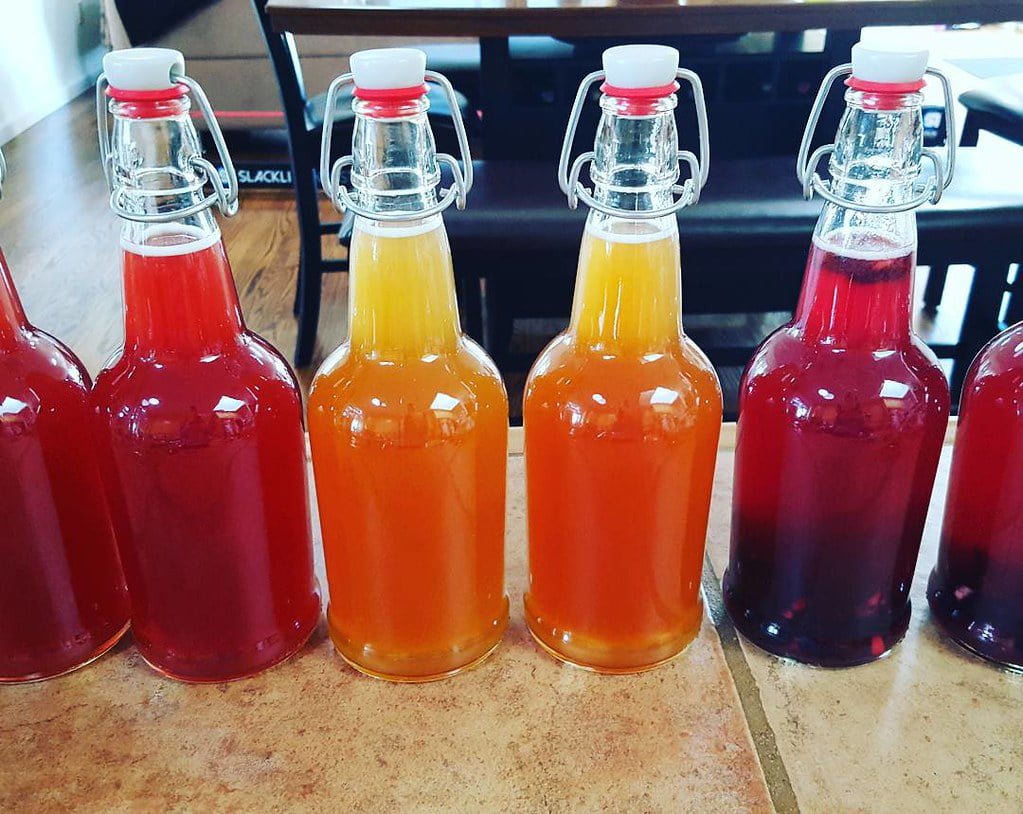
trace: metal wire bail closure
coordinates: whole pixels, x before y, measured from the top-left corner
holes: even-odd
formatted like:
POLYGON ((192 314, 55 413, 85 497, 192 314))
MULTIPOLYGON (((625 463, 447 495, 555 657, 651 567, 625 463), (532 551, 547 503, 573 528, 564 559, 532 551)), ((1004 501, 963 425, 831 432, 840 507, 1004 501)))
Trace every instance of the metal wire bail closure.
POLYGON ((946 122, 946 157, 944 165, 937 151, 925 147, 920 154, 932 162, 935 173, 917 187, 917 195, 909 201, 897 204, 883 205, 864 204, 839 197, 831 191, 832 181, 821 178, 816 169, 823 157, 830 155, 835 151, 835 144, 822 145, 809 156, 809 151, 821 113, 832 86, 839 77, 852 74, 852 63, 846 63, 832 69, 824 78, 812 108, 803 136, 796 162, 796 174, 803 188, 804 197, 809 201, 815 192, 826 200, 837 205, 859 211, 887 214, 906 211, 917 208, 926 203, 937 204, 953 179, 956 157, 955 116, 951 86, 946 74, 935 68, 927 68, 924 74, 937 77, 942 84, 946 122))
POLYGON ((7 165, 2 150, 0 150, 0 199, 2 199, 3 191, 3 186, 7 176, 7 165))
POLYGON ((626 219, 647 219, 671 215, 686 207, 697 203, 709 176, 710 153, 706 104, 701 80, 697 74, 689 70, 679 68, 675 78, 684 81, 692 86, 696 108, 699 138, 699 159, 690 151, 678 150, 677 161, 687 163, 691 174, 683 183, 672 185, 672 193, 679 196, 672 205, 656 210, 623 210, 608 206, 596 200, 591 191, 580 182, 582 168, 594 158, 595 154, 592 150, 581 154, 569 165, 573 145, 583 105, 591 87, 596 83, 605 81, 605 71, 596 71, 586 76, 579 86, 567 124, 558 167, 558 180, 560 188, 567 195, 569 208, 575 210, 580 199, 591 208, 606 214, 626 219))
POLYGON ((124 203, 125 197, 133 193, 114 186, 106 91, 109 84, 104 73, 98 77, 96 87, 97 123, 101 162, 108 186, 111 191, 110 206, 118 216, 129 220, 146 223, 168 222, 192 215, 216 205, 223 215, 229 217, 237 213, 239 188, 237 175, 214 111, 201 86, 191 77, 172 71, 171 79, 187 88, 197 105, 208 128, 224 170, 225 181, 215 166, 201 155, 189 156, 188 161, 196 175, 200 189, 210 184, 214 190, 203 199, 183 209, 166 212, 142 214, 129 210, 124 203))
POLYGON ((428 217, 442 212, 454 202, 459 210, 464 210, 468 194, 473 184, 473 168, 466 131, 460 113, 460 106, 451 83, 442 74, 427 70, 424 79, 441 87, 449 104, 461 156, 461 165, 451 154, 439 153, 435 157, 438 163, 449 168, 453 178, 453 184, 443 191, 438 202, 423 211, 409 212, 379 212, 366 209, 354 200, 351 193, 341 182, 342 172, 353 165, 353 156, 345 155, 330 165, 332 133, 338 97, 341 89, 348 84, 355 84, 352 72, 336 77, 329 87, 325 104, 320 163, 320 182, 324 192, 339 212, 349 211, 356 215, 372 220, 395 222, 428 217))

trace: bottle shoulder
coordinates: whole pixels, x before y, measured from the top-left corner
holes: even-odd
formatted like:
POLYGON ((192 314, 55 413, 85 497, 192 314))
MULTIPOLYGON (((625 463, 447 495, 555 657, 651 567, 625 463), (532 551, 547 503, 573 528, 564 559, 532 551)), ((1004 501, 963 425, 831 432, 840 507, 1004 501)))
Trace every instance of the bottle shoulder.
POLYGON ((27 389, 52 387, 86 393, 92 382, 83 364, 65 344, 39 329, 29 328, 14 346, 0 350, 0 398, 27 389))
POLYGON ((153 413, 196 412, 207 414, 232 411, 224 405, 244 406, 248 409, 300 407, 301 400, 299 388, 293 372, 281 354, 265 340, 254 334, 244 333, 236 344, 214 355, 203 357, 185 356, 137 357, 126 349, 107 364, 97 377, 92 396, 93 406, 115 412, 124 408, 144 407, 153 413))
POLYGON ((369 392, 386 393, 392 397, 412 397, 424 391, 435 389, 463 390, 481 399, 492 400, 498 396, 506 399, 503 382, 497 367, 478 344, 463 336, 452 352, 398 357, 388 356, 370 356, 353 351, 348 342, 343 343, 324 361, 314 377, 310 399, 322 404, 329 402, 344 402, 369 392))
POLYGON ((41 331, 31 329, 15 347, 0 351, 0 438, 14 438, 39 431, 45 426, 53 427, 61 422, 81 422, 87 415, 90 380, 84 367, 68 348, 57 340, 41 331))
POLYGON ((744 414, 771 412, 787 416, 794 423, 842 423, 851 425, 897 423, 905 428, 907 422, 947 419, 950 408, 950 396, 947 380, 933 352, 914 336, 899 347, 881 350, 840 347, 807 340, 790 324, 779 329, 765 340, 757 350, 745 369, 740 386, 740 423, 744 414))
POLYGON ((527 381, 524 403, 524 418, 527 429, 552 421, 571 427, 571 434, 641 440, 676 437, 688 434, 698 425, 719 426, 722 414, 722 395, 717 377, 707 358, 688 340, 661 352, 638 355, 610 355, 575 346, 569 334, 555 339, 536 362, 527 381))
POLYGON ((660 387, 696 392, 711 400, 715 393, 720 401, 720 384, 712 364, 695 343, 685 337, 677 344, 647 353, 605 353, 598 349, 579 346, 569 333, 563 333, 554 339, 537 358, 529 374, 526 387, 527 394, 541 392, 559 392, 571 399, 576 392, 586 393, 596 387, 627 397, 630 393, 637 397, 645 390, 660 387))
POLYGON ((465 339, 454 352, 401 360, 370 358, 353 352, 347 343, 338 348, 324 363, 314 380, 309 400, 309 424, 314 438, 321 432, 337 433, 404 446, 415 446, 467 436, 483 425, 505 434, 508 421, 508 402, 502 379, 493 364, 475 343, 465 339))

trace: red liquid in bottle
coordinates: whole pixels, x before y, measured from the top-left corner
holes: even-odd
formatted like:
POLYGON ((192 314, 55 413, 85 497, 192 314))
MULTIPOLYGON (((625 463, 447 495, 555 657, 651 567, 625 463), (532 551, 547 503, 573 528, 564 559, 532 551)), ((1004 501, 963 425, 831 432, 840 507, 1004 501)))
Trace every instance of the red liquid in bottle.
POLYGON ((940 623, 956 641, 983 657, 1023 670, 1023 322, 1000 334, 979 354, 967 376, 964 387, 939 554, 928 588, 929 605, 940 623))
POLYGON ((59 675, 90 662, 114 644, 128 627, 128 599, 118 560, 89 426, 88 376, 82 365, 64 345, 27 323, 3 257, 0 253, 0 682, 30 681, 59 675))
POLYGON ((188 227, 167 226, 152 230, 145 246, 126 245, 123 257, 126 317, 124 353, 97 378, 93 399, 104 448, 103 465, 126 576, 132 597, 133 631, 141 654, 154 668, 173 677, 195 681, 221 681, 253 674, 290 656, 307 640, 319 617, 319 598, 313 575, 301 402, 297 384, 287 363, 268 343, 245 329, 224 248, 216 232, 181 247, 188 227))
POLYGON ((909 593, 949 409, 948 386, 934 356, 910 330, 910 310, 914 253, 885 244, 885 238, 849 233, 814 241, 796 319, 767 339, 749 363, 741 384, 730 564, 724 579, 724 601, 738 629, 756 644, 773 653, 824 666, 845 666, 868 662, 887 652, 905 634, 910 614, 909 593), (856 245, 837 254, 830 247, 856 245))

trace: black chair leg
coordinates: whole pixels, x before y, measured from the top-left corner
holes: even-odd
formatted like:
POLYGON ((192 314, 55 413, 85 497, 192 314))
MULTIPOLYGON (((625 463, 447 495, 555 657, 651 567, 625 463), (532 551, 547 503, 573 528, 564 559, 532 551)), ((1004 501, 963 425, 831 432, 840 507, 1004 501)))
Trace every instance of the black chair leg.
POLYGON ((974 276, 967 302, 959 339, 955 354, 951 385, 953 403, 957 404, 968 368, 977 353, 999 330, 998 318, 1007 281, 1008 262, 996 256, 976 261, 974 276))
POLYGON ((931 316, 935 315, 941 303, 948 273, 948 267, 944 265, 931 266, 923 293, 923 306, 924 312, 931 316))
POLYGON ((1009 301, 1005 317, 1006 323, 1010 325, 1023 321, 1023 264, 1017 268, 1015 279, 1010 289, 1009 301))
POLYGON ((300 262, 296 298, 298 325, 298 332, 294 361, 297 368, 307 367, 311 362, 317 334, 322 288, 322 252, 317 195, 313 171, 295 172, 295 184, 301 242, 300 262))
POLYGON ((980 129, 978 117, 972 113, 968 113, 964 122, 962 134, 960 141, 960 146, 969 147, 977 146, 980 129))

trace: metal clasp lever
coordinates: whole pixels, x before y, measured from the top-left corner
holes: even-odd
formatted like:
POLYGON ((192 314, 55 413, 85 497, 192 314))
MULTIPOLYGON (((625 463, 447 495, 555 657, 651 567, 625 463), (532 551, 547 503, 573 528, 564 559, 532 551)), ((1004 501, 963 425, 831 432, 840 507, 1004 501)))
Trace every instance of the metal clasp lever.
POLYGON ((122 218, 145 223, 166 222, 193 215, 216 204, 222 214, 229 217, 237 213, 239 188, 237 175, 214 111, 201 86, 192 78, 172 70, 170 80, 186 87, 197 104, 209 131, 226 176, 226 184, 215 166, 201 155, 190 155, 188 161, 203 188, 209 182, 214 190, 202 200, 180 210, 143 214, 131 210, 123 203, 128 191, 114 185, 106 92, 108 84, 105 73, 100 75, 96 84, 97 125, 102 167, 111 192, 110 205, 114 212, 122 218))
POLYGON ((343 87, 354 82, 353 74, 349 73, 337 77, 331 84, 328 90, 325 106, 320 162, 320 182, 324 192, 339 212, 350 211, 359 216, 378 221, 403 221, 413 217, 417 219, 424 218, 443 212, 454 202, 459 210, 465 209, 468 194, 473 184, 473 168, 466 131, 461 117, 459 103, 451 84, 442 74, 427 70, 424 75, 424 79, 441 87, 449 104, 462 162, 461 166, 453 156, 440 152, 436 156, 437 162, 448 167, 453 175, 453 184, 444 191, 436 204, 424 210, 413 213, 399 211, 391 212, 379 212, 366 209, 356 202, 347 188, 341 182, 341 173, 353 164, 353 156, 347 155, 330 164, 333 123, 339 94, 343 87))
POLYGON ((690 151, 678 150, 677 161, 686 163, 690 169, 690 177, 681 184, 672 185, 672 193, 680 196, 671 205, 658 210, 623 210, 610 207, 596 200, 591 191, 580 182, 582 167, 593 160, 595 153, 590 151, 581 154, 569 165, 573 145, 583 105, 590 89, 594 84, 605 80, 605 71, 597 71, 589 74, 581 82, 570 113, 559 161, 558 180, 560 188, 567 196, 570 209, 576 209, 580 199, 591 208, 607 214, 626 219, 648 219, 674 214, 683 208, 697 203, 709 174, 710 152, 706 104, 701 80, 697 74, 687 69, 677 69, 676 78, 685 81, 692 86, 696 108, 699 138, 699 159, 690 151))
POLYGON ((0 199, 2 199, 3 190, 3 186, 7 176, 7 165, 2 150, 0 150, 0 199))
POLYGON ((911 200, 903 203, 884 205, 863 204, 839 197, 832 190, 832 182, 821 178, 816 169, 823 157, 830 155, 835 151, 835 144, 822 145, 809 156, 810 149, 818 122, 828 95, 835 81, 842 76, 852 74, 851 62, 834 68, 824 78, 812 108, 803 136, 796 162, 796 174, 803 188, 804 197, 809 200, 815 192, 827 201, 846 208, 875 213, 895 213, 914 209, 926 203, 937 204, 952 181, 955 168, 956 154, 956 135, 953 98, 950 82, 944 73, 934 68, 927 68, 925 74, 937 77, 942 84, 946 122, 946 158, 944 166, 937 152, 929 148, 922 149, 921 155, 932 162, 935 173, 917 188, 918 194, 911 200))

